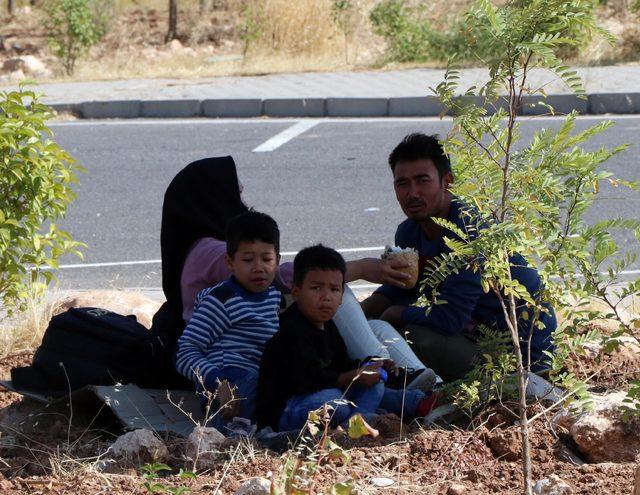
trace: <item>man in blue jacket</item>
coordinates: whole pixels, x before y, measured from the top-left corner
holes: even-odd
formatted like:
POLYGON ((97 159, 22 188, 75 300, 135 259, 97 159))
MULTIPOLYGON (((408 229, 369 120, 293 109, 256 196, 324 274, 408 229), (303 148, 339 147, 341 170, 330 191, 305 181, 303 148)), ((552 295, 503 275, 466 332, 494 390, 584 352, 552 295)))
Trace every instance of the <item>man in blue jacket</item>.
MULTIPOLYGON (((480 281, 480 272, 467 268, 451 274, 437 287, 438 299, 447 303, 433 305, 428 313, 421 307, 416 305, 420 284, 410 290, 391 285, 383 285, 361 304, 367 317, 384 319, 400 330, 421 360, 447 381, 459 379, 470 370, 479 351, 477 329, 480 324, 500 329, 507 329, 503 311, 494 292, 484 293, 480 281)), ((448 251, 443 237, 456 237, 453 233, 437 225, 432 218, 446 218, 464 232, 475 221, 468 214, 470 210, 451 194, 449 187, 453 180, 450 162, 436 136, 431 136, 417 133, 406 136, 388 157, 393 174, 396 197, 407 219, 398 226, 395 237, 396 246, 414 248, 419 252, 421 274, 428 260, 448 251)), ((533 328, 530 321, 520 319, 519 330, 525 363, 528 358, 528 341, 531 333, 531 371, 540 371, 547 368, 545 350, 552 350, 551 334, 557 325, 552 307, 547 307, 547 312, 540 313, 540 319, 544 325, 543 329, 533 328)), ((526 263, 522 256, 516 253, 511 259, 511 274, 534 296, 543 288, 537 271, 526 263)), ((425 287, 425 294, 430 297, 433 287, 425 287)), ((517 309, 521 313, 526 307, 522 302, 517 309)))

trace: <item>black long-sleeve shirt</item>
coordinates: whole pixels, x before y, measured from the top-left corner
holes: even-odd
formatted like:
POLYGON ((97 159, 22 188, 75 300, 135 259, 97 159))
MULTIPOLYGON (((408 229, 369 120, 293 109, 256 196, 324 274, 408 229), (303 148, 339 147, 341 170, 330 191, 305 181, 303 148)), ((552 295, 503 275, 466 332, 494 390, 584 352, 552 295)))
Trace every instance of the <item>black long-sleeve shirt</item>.
POLYGON ((280 329, 266 345, 261 361, 257 393, 256 414, 259 427, 271 426, 274 430, 278 430, 278 422, 287 402, 291 397, 336 387, 339 374, 359 368, 360 363, 356 360, 351 360, 348 356, 346 346, 332 320, 324 324, 324 329, 316 328, 301 312, 295 302, 280 316, 280 329))

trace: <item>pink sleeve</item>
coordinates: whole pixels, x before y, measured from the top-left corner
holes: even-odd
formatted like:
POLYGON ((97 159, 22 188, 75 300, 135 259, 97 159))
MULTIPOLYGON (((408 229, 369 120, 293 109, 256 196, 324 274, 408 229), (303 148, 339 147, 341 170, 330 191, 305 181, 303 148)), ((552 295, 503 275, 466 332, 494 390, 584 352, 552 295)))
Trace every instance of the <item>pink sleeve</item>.
POLYGON ((225 258, 226 250, 226 243, 214 238, 203 238, 195 242, 187 256, 183 268, 181 278, 181 289, 183 305, 183 320, 189 321, 193 312, 196 295, 205 288, 210 287, 228 278, 231 274, 227 266, 225 258))
MULTIPOLYGON (((225 259, 226 249, 226 242, 212 238, 202 238, 194 243, 186 258, 181 275, 181 290, 183 306, 183 319, 188 322, 193 314, 195 298, 201 290, 215 285, 232 276, 225 259)), ((290 292, 293 278, 293 262, 287 262, 279 265, 275 280, 276 285, 284 292, 290 292)))
POLYGON ((293 284, 293 262, 286 262, 284 263, 280 263, 277 274, 276 275, 275 282, 278 287, 282 292, 287 293, 291 293, 291 288, 293 284))

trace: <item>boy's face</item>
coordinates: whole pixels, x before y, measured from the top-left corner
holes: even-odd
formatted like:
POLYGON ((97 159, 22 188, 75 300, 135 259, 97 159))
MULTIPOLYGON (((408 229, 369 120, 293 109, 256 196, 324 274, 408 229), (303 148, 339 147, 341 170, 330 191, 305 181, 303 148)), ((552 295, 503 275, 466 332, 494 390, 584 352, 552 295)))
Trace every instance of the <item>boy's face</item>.
POLYGON ((313 324, 319 328, 324 328, 324 323, 332 319, 341 303, 343 294, 343 274, 337 270, 327 270, 315 269, 309 271, 304 278, 301 285, 294 284, 292 291, 292 295, 297 302, 300 310, 310 321, 313 324))
POLYGON ((264 291, 270 286, 274 279, 280 256, 276 254, 274 245, 260 241, 254 241, 252 242, 241 242, 236 253, 232 256, 227 255, 226 259, 230 270, 241 286, 251 293, 258 293, 264 291))

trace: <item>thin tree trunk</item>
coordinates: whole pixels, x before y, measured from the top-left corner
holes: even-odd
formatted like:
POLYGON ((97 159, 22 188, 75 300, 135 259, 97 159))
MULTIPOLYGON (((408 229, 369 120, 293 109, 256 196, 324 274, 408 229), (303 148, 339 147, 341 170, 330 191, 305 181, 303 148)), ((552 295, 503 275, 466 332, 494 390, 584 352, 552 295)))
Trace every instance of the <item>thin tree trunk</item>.
POLYGON ((165 38, 165 42, 168 42, 176 38, 177 38, 177 0, 169 0, 169 26, 167 34, 165 38))
POLYGON ((7 9, 9 14, 12 15, 13 15, 14 11, 14 1, 12 0, 8 0, 7 3, 7 9))

